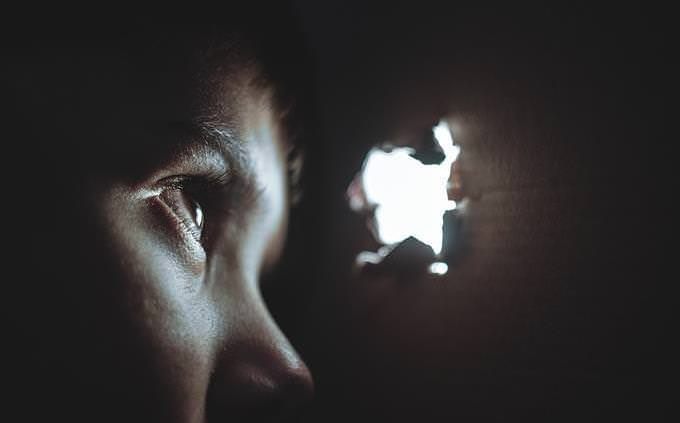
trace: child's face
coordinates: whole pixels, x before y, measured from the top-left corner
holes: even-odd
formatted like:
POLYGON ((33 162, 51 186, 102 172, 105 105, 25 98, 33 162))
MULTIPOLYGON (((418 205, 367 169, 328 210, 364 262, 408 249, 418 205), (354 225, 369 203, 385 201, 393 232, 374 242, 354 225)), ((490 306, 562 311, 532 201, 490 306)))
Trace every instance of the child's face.
POLYGON ((54 273, 61 281, 67 271, 69 283, 43 312, 55 316, 40 333, 58 328, 65 345, 54 366, 66 368, 62 394, 72 399, 90 422, 118 418, 129 421, 190 422, 234 420, 258 421, 277 416, 308 397, 312 384, 309 372, 270 315, 260 293, 260 281, 277 263, 285 237, 288 205, 286 161, 289 147, 268 89, 254 79, 252 68, 233 66, 184 67, 173 59, 159 68, 107 59, 87 70, 93 92, 83 94, 87 107, 80 108, 77 132, 90 134, 77 159, 82 187, 75 202, 63 204, 75 217, 69 228, 70 238, 59 241, 54 273), (102 78, 97 66, 107 69, 102 78))

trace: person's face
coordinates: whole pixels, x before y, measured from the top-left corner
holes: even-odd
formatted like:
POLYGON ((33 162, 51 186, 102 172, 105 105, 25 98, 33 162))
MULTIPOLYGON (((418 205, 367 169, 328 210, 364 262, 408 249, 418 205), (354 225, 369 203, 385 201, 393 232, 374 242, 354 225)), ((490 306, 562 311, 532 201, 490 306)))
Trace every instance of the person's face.
POLYGON ((257 421, 281 417, 308 397, 313 385, 308 370, 270 315, 261 295, 261 280, 273 271, 284 245, 288 206, 286 160, 290 147, 272 102, 270 90, 255 80, 253 69, 230 64, 223 66, 183 64, 175 58, 159 65, 105 59, 86 70, 94 77, 79 130, 92 136, 72 176, 83 183, 71 207, 74 222, 64 222, 72 236, 57 241, 66 251, 53 251, 59 258, 57 279, 69 281, 51 306, 60 309, 53 322, 43 323, 43 335, 58 325, 65 352, 55 361, 65 368, 62 394, 76 402, 70 406, 92 420, 121 417, 126 421, 192 422, 234 420, 257 421))

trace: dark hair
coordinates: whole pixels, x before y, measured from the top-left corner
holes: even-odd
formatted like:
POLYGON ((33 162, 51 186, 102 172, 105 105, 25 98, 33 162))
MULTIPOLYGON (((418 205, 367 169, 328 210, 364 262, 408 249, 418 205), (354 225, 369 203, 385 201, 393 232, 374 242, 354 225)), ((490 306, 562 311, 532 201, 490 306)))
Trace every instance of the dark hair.
MULTIPOLYGON (((45 152, 48 168, 55 157, 68 157, 70 161, 87 153, 93 147, 73 137, 73 129, 83 125, 79 120, 91 111, 92 76, 89 72, 89 63, 114 51, 141 61, 177 57, 191 57, 199 61, 219 63, 215 66, 247 67, 257 73, 256 83, 271 91, 273 103, 286 137, 293 146, 288 159, 290 180, 297 188, 301 169, 301 159, 307 137, 303 129, 310 116, 311 92, 309 88, 310 61, 294 9, 286 1, 263 4, 252 2, 245 5, 228 5, 220 10, 212 9, 195 12, 167 13, 163 15, 137 14, 120 15, 103 12, 96 15, 67 14, 35 16, 26 13, 12 18, 15 24, 2 33, 6 63, 2 70, 3 112, 6 121, 5 134, 14 140, 13 148, 30 146, 45 152), (52 133, 49 138, 45 137, 47 126, 52 133), (154 58, 144 57, 152 52, 154 58)), ((106 154, 100 144, 97 149, 106 154)))

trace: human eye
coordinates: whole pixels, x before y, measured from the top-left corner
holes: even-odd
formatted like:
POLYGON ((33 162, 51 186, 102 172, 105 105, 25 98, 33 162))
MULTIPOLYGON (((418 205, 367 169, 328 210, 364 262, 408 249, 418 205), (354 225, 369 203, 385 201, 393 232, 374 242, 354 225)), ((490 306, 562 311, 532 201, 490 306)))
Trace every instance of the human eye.
POLYGON ((195 191, 191 188, 193 185, 190 178, 186 177, 174 177, 168 180, 158 196, 158 197, 168 208, 174 216, 177 227, 176 229, 184 232, 189 235, 197 242, 202 243, 206 217, 203 205, 195 191))
POLYGON ((207 238, 207 229, 210 220, 219 219, 224 210, 223 202, 228 195, 227 188, 229 184, 228 175, 183 175, 166 177, 160 183, 158 198, 170 213, 176 230, 185 238, 205 246, 207 238))

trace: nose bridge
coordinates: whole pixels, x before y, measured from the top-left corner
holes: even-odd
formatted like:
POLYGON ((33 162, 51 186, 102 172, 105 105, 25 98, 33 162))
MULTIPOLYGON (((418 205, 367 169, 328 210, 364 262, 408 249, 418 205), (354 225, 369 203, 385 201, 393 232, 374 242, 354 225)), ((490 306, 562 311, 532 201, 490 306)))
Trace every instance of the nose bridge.
POLYGON ((248 421, 257 421, 282 416, 294 409, 309 399, 313 390, 313 383, 309 370, 276 324, 266 308, 259 294, 255 291, 247 291, 225 311, 225 332, 222 345, 219 351, 208 394, 207 413, 210 421, 222 421, 222 418, 232 420, 242 418, 248 421))

